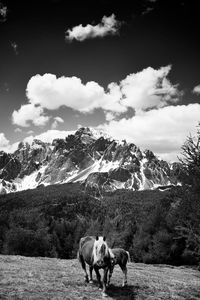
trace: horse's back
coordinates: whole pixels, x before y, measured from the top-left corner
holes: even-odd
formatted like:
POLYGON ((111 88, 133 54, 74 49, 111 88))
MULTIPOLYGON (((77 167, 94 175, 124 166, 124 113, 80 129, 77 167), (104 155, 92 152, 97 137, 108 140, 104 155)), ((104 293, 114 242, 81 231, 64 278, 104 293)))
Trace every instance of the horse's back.
POLYGON ((82 238, 81 237, 79 244, 79 256, 81 255, 86 262, 87 263, 90 265, 92 265, 93 259, 93 249, 95 238, 92 236, 87 236, 82 238))
POLYGON ((79 242, 79 249, 81 249, 86 242, 93 241, 94 243, 95 239, 93 236, 84 236, 86 237, 82 237, 79 242))
POLYGON ((121 248, 113 248, 112 250, 111 248, 113 255, 114 253, 115 259, 115 264, 124 265, 126 265, 129 260, 129 255, 127 251, 121 248))

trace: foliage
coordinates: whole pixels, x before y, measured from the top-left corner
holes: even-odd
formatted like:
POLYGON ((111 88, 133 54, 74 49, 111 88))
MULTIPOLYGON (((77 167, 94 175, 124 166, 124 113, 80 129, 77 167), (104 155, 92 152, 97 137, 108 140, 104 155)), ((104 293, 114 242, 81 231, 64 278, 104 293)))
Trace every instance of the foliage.
POLYGON ((182 147, 182 154, 183 158, 179 160, 182 162, 184 168, 187 175, 187 179, 188 183, 192 185, 193 187, 194 188, 200 191, 200 123, 197 128, 197 131, 196 136, 188 136, 183 146, 182 147))
POLYGON ((175 228, 177 235, 177 239, 183 240, 185 243, 185 248, 182 256, 185 263, 191 263, 197 260, 200 264, 200 222, 199 224, 200 216, 200 123, 197 128, 196 136, 192 137, 191 134, 186 140, 186 141, 182 147, 182 153, 183 157, 181 161, 187 175, 187 182, 190 186, 187 188, 185 188, 185 192, 183 197, 181 203, 178 216, 178 221, 175 228))
MULTIPOLYGON (((200 260, 200 201, 197 176, 199 172, 195 173, 199 165, 199 160, 193 156, 190 161, 187 155, 183 166, 188 176, 192 177, 191 186, 173 187, 164 191, 155 190, 141 191, 119 190, 105 194, 100 200, 88 194, 80 184, 76 183, 72 184, 54 185, 0 196, 0 253, 9 254, 17 254, 29 256, 42 256, 57 257, 66 259, 76 257, 79 240, 83 235, 106 235, 109 247, 121 247, 129 251, 132 258, 135 262, 182 264, 197 264, 200 260)), ((195 147, 200 147, 189 139, 182 148, 190 152, 199 154, 195 147)))

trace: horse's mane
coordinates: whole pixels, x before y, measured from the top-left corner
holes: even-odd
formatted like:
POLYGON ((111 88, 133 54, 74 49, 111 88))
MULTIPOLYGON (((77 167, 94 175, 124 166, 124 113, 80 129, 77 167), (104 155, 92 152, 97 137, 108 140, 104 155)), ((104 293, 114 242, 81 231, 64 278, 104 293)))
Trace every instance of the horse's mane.
POLYGON ((108 256, 106 257, 110 256, 110 252, 106 240, 105 242, 105 238, 103 236, 99 236, 101 237, 97 237, 99 238, 95 240, 93 247, 93 260, 94 264, 96 263, 97 259, 96 251, 96 247, 98 247, 98 245, 105 245, 105 256, 108 256))
POLYGON ((111 257, 113 260, 115 256, 111 248, 108 249, 110 257, 111 257))

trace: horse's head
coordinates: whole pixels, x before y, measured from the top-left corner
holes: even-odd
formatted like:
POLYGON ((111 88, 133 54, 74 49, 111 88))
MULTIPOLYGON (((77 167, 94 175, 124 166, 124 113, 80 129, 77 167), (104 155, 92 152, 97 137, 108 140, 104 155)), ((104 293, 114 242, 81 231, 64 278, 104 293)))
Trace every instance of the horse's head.
POLYGON ((93 250, 94 262, 92 262, 100 267, 104 266, 105 262, 105 258, 108 258, 109 256, 109 251, 108 246, 105 240, 106 240, 105 237, 98 237, 97 235, 95 242, 94 241, 94 246, 93 250))

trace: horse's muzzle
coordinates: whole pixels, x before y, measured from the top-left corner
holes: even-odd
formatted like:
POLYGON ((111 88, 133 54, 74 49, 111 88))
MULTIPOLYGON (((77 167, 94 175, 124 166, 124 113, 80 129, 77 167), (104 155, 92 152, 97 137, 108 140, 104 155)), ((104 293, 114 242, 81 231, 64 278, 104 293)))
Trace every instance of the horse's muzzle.
POLYGON ((102 267, 104 264, 104 260, 99 260, 96 262, 97 266, 102 267))

